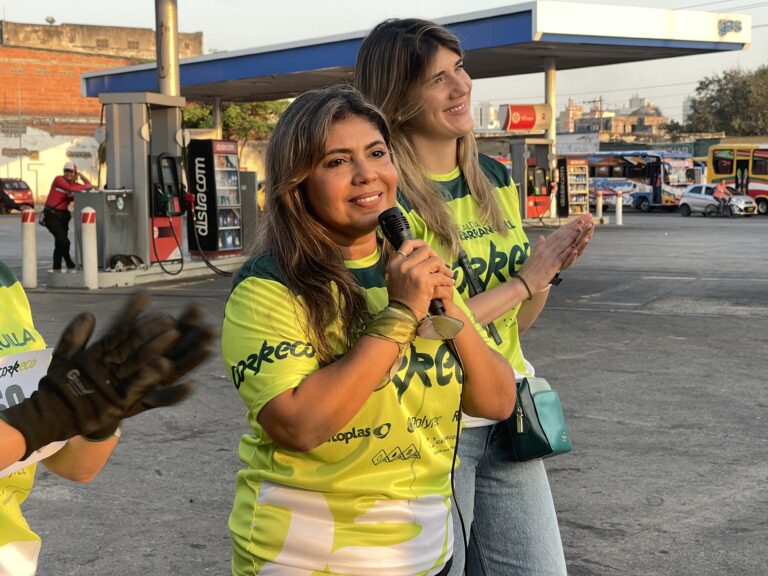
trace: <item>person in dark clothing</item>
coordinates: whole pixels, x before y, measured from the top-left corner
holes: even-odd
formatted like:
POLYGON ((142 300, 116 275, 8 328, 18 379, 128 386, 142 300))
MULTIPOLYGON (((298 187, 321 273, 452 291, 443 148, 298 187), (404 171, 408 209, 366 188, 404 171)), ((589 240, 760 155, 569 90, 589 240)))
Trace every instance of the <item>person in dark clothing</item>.
POLYGON ((53 258, 53 271, 61 271, 62 259, 69 270, 74 270, 76 266, 69 253, 70 243, 68 236, 70 216, 69 205, 72 201, 74 193, 93 189, 92 185, 83 175, 78 173, 76 164, 70 162, 66 162, 63 169, 63 175, 57 176, 52 183, 44 208, 44 224, 54 237, 55 243, 53 258), (78 178, 82 183, 78 184, 78 178))
POLYGON ((18 203, 12 198, 0 187, 0 214, 8 213, 13 210, 22 211, 25 207, 32 208, 34 207, 31 204, 25 203, 18 203))
POLYGON ((4 192, 4 190, 0 189, 0 213, 7 213, 13 210, 21 210, 21 206, 18 204, 4 192))

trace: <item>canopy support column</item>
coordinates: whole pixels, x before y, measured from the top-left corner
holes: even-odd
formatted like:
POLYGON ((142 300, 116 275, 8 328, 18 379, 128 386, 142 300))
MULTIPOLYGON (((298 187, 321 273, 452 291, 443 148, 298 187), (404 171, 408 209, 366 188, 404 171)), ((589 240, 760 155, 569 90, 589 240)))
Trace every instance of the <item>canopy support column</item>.
POLYGON ((551 217, 555 217, 557 213, 557 208, 556 195, 554 191, 556 188, 557 166, 556 141, 556 66, 554 57, 550 56, 545 58, 545 102, 550 108, 549 124, 546 133, 546 138, 552 142, 548 160, 549 162, 549 171, 551 180, 550 195, 550 206, 549 213, 551 217))
POLYGON ((215 134, 215 139, 221 140, 223 137, 222 121, 222 117, 221 98, 216 96, 213 101, 213 127, 215 134))

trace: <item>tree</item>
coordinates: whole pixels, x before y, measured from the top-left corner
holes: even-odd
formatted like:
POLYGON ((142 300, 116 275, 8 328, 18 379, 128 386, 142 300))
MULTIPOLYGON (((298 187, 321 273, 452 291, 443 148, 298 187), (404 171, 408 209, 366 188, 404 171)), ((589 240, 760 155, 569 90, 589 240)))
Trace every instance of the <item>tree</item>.
MULTIPOLYGON (((223 106, 222 115, 222 132, 225 139, 240 141, 263 139, 269 137, 278 119, 289 103, 288 99, 276 101, 247 103, 228 103, 223 106)), ((186 128, 213 128, 213 123, 212 105, 197 103, 189 103, 184 110, 184 122, 186 128)))
POLYGON ((753 72, 737 69, 728 70, 719 75, 709 76, 699 81, 692 103, 692 110, 684 127, 689 132, 724 132, 729 135, 738 136, 768 135, 768 65, 764 65, 753 72))
POLYGON ((213 128, 212 107, 209 105, 194 102, 186 105, 183 111, 184 128, 191 128, 195 129, 200 128, 213 128))
POLYGON ((680 123, 675 120, 671 120, 668 124, 664 125, 663 128, 667 133, 672 141, 676 141, 682 138, 687 131, 686 124, 680 123))
POLYGON ((222 113, 223 130, 225 138, 241 141, 264 139, 270 135, 280 116, 290 103, 287 99, 275 101, 235 104, 227 104, 222 113))

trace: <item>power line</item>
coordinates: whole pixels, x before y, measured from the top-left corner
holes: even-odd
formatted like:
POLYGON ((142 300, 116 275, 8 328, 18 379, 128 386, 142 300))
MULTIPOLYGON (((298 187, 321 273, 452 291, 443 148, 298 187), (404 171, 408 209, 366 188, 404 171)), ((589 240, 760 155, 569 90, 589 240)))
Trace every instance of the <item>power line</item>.
POLYGON ((690 8, 705 6, 717 4, 726 3, 732 1, 736 1, 734 0, 721 0, 719 1, 709 2, 691 5, 675 8, 675 10, 682 10, 690 8))
MULTIPOLYGON (((577 96, 587 96, 595 94, 599 94, 615 92, 622 92, 636 90, 645 90, 659 88, 672 87, 693 84, 698 84, 699 80, 692 81, 666 84, 658 85, 626 87, 606 90, 595 90, 583 92, 564 92, 556 93, 556 97, 577 96)), ((514 96, 515 100, 542 98, 540 94, 536 95, 518 96, 514 96)), ((510 96, 485 100, 492 102, 509 100, 510 96)))
MULTIPOLYGON (((763 2, 754 4, 738 6, 723 8, 723 10, 732 11, 739 10, 743 10, 763 7, 768 6, 768 3, 763 2)), ((683 10, 691 8, 704 6, 716 4, 726 3, 735 0, 725 0, 718 2, 711 2, 699 4, 685 6, 676 8, 673 10, 683 10)))
POLYGON ((727 8, 728 11, 743 10, 759 8, 768 6, 768 3, 764 2, 762 3, 731 7, 727 8))

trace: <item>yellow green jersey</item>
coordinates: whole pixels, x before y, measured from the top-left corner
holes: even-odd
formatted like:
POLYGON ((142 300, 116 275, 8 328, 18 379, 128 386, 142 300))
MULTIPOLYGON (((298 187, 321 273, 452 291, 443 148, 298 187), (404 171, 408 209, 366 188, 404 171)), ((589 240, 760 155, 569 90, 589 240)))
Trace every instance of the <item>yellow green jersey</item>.
MULTIPOLYGON (((495 160, 481 154, 478 159, 485 175, 494 186, 494 196, 501 209, 508 235, 495 231, 490 223, 481 217, 478 203, 472 195, 459 167, 446 174, 427 174, 440 189, 457 225, 461 244, 468 257, 484 291, 490 290, 508 281, 520 268, 529 256, 531 247, 522 226, 517 189, 506 168, 495 160)), ((440 238, 428 228, 421 216, 414 211, 402 194, 398 194, 398 203, 409 222, 415 238, 424 240, 448 262, 453 272, 457 288, 463 299, 470 299, 468 284, 461 266, 457 260, 453 258, 440 238)), ((501 345, 495 347, 510 363, 518 376, 528 373, 521 349, 517 321, 519 304, 495 321, 495 325, 502 339, 501 345)))
MULTIPOLYGON (((272 398, 297 386, 320 367, 306 330, 305 303, 288 289, 268 254, 252 258, 240 271, 227 304, 222 332, 222 354, 229 374, 246 405, 252 433, 242 436, 239 455, 245 467, 238 473, 235 502, 229 522, 233 543, 233 575, 289 573, 323 574, 412 576, 437 574, 451 555, 453 538, 450 511, 450 469, 455 445, 462 370, 444 342, 415 338, 387 385, 373 392, 354 418, 324 443, 306 452, 295 452, 278 446, 258 423, 259 412, 272 398)), ((379 251, 366 258, 345 263, 365 290, 369 311, 375 315, 389 303, 379 251)), ((339 355, 344 353, 340 324, 330 326, 326 332, 339 355)))
MULTIPOLYGON (((23 516, 21 506, 32 488, 36 466, 32 464, 16 471, 0 479, 0 574, 34 574, 40 547, 40 537, 32 531, 23 516)), ((42 337, 34 328, 29 303, 21 285, 7 266, 0 261, 0 358, 35 350, 45 349, 45 343, 42 337)), ((8 398, 2 397, 0 401, 0 409, 7 407, 8 398)), ((0 386, 5 376, 11 376, 4 371, 0 376, 0 386)))

